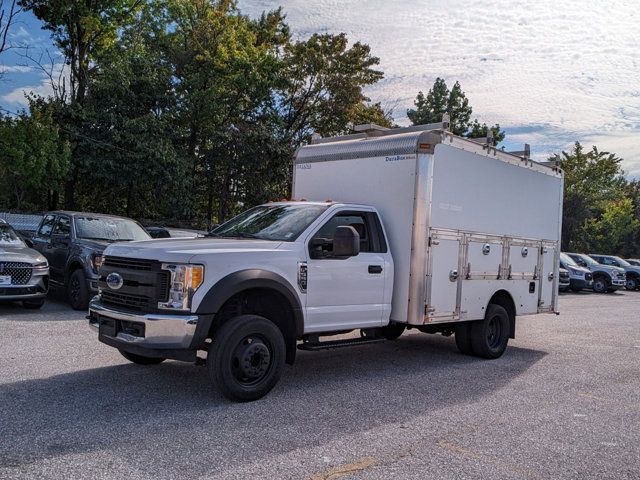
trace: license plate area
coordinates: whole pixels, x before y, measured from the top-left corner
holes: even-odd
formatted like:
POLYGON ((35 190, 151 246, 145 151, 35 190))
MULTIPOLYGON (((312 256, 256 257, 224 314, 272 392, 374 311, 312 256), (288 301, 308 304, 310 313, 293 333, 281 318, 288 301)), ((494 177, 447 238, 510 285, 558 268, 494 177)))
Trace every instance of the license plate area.
POLYGON ((11 285, 12 279, 13 278, 9 275, 0 275, 0 285, 11 285))
POLYGON ((120 332, 137 337, 144 338, 145 334, 145 324, 140 322, 135 322, 122 320, 118 320, 102 316, 98 316, 99 334, 112 337, 116 337, 120 332))

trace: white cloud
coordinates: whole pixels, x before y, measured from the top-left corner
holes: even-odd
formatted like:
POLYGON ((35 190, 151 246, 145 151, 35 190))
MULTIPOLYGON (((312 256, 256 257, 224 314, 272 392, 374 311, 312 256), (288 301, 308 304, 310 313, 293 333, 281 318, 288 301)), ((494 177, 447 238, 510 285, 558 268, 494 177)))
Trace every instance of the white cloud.
POLYGON ((0 73, 25 73, 33 71, 33 68, 29 66, 19 65, 0 65, 0 73))
POLYGON ((378 57, 387 78, 367 91, 374 101, 398 105, 394 115, 401 123, 418 90, 427 90, 438 75, 450 83, 459 80, 480 120, 490 123, 498 122, 504 127, 516 126, 512 142, 531 143, 533 152, 540 158, 571 145, 575 140, 594 141, 626 158, 624 166, 632 175, 640 175, 640 151, 631 138, 640 135, 640 57, 638 30, 640 15, 636 2, 621 0, 567 0, 560 5, 554 0, 541 0, 516 3, 510 0, 490 0, 470 2, 466 0, 366 0, 323 0, 312 2, 305 0, 240 0, 240 7, 244 13, 254 16, 282 5, 294 32, 302 37, 314 32, 346 32, 351 40, 368 43, 378 57), (528 131, 522 127, 536 127, 528 131))

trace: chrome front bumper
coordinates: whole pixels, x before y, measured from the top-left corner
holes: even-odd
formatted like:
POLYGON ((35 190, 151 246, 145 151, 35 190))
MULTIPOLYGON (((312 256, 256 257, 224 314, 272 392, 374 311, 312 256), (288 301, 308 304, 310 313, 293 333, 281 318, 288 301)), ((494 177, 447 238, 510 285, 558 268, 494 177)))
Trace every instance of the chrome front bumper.
MULTIPOLYGON (((185 315, 161 314, 153 313, 139 314, 117 310, 102 304, 99 297, 94 297, 89 306, 89 324, 94 330, 99 331, 99 338, 102 342, 104 337, 114 340, 125 345, 137 346, 152 349, 189 349, 193 340, 199 317, 193 314, 185 315), (104 323, 101 329, 100 323, 104 323)), ((115 342, 111 341, 103 343, 113 344, 115 342)))

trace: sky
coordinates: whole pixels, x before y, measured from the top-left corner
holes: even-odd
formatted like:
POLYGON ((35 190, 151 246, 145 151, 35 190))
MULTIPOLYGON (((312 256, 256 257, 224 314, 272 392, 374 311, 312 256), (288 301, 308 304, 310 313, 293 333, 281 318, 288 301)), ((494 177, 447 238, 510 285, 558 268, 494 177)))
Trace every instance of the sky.
MULTIPOLYGON (((629 177, 640 177, 640 4, 640 0, 545 0, 529 1, 489 0, 239 0, 240 11, 253 17, 265 10, 283 7, 295 38, 303 39, 314 33, 347 33, 350 40, 369 44, 386 77, 365 92, 373 100, 392 110, 394 118, 400 125, 407 124, 406 109, 411 108, 418 90, 428 91, 437 76, 444 78, 450 86, 459 81, 473 108, 473 117, 490 124, 499 123, 507 133, 506 150, 521 150, 524 143, 530 143, 534 159, 543 160, 550 155, 570 148, 575 141, 614 153, 623 158, 623 167, 629 177)), ((24 90, 45 94, 50 91, 46 78, 14 50, 0 55, 0 70, 5 69, 4 79, 0 84, 0 107, 13 111, 24 105, 24 90)), ((47 34, 30 14, 23 14, 11 35, 14 43, 26 42, 34 46, 32 54, 47 48, 56 56, 47 34)))

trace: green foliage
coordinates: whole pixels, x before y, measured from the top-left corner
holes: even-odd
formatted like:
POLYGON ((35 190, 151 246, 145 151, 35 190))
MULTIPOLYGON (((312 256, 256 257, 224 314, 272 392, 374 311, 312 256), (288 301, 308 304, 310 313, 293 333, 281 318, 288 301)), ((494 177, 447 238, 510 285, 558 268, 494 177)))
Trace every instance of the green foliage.
POLYGON ((52 109, 33 100, 30 105, 30 113, 24 112, 15 117, 0 117, 0 200, 19 209, 35 209, 49 201, 53 192, 51 187, 57 185, 65 176, 69 162, 69 145, 60 139, 59 130, 52 117, 52 109))
POLYGON ((586 226, 590 220, 599 218, 611 202, 620 199, 623 195, 623 190, 626 182, 620 165, 621 159, 608 152, 600 152, 595 146, 587 152, 580 143, 576 142, 572 150, 552 157, 551 161, 558 162, 564 171, 564 195, 563 228, 562 236, 564 249, 580 251, 590 251, 589 239, 591 236, 586 226))
POLYGON ((597 218, 588 218, 582 226, 581 232, 585 239, 589 252, 610 252, 619 254, 623 256, 629 256, 637 254, 637 250, 629 248, 631 246, 629 242, 640 229, 640 220, 635 216, 633 201, 629 198, 608 201, 604 206, 601 213, 597 218))
MULTIPOLYGON (((444 79, 438 77, 426 96, 420 90, 414 103, 416 108, 407 111, 407 116, 413 125, 418 125, 441 122, 444 114, 449 112, 450 118, 450 129, 454 134, 471 138, 479 138, 486 137, 490 128, 485 124, 480 124, 477 119, 471 122, 472 109, 466 96, 462 90, 459 81, 455 83, 451 90, 449 90, 444 79)), ((505 132, 500 130, 500 126, 497 124, 491 127, 495 145, 505 139, 505 132)))

